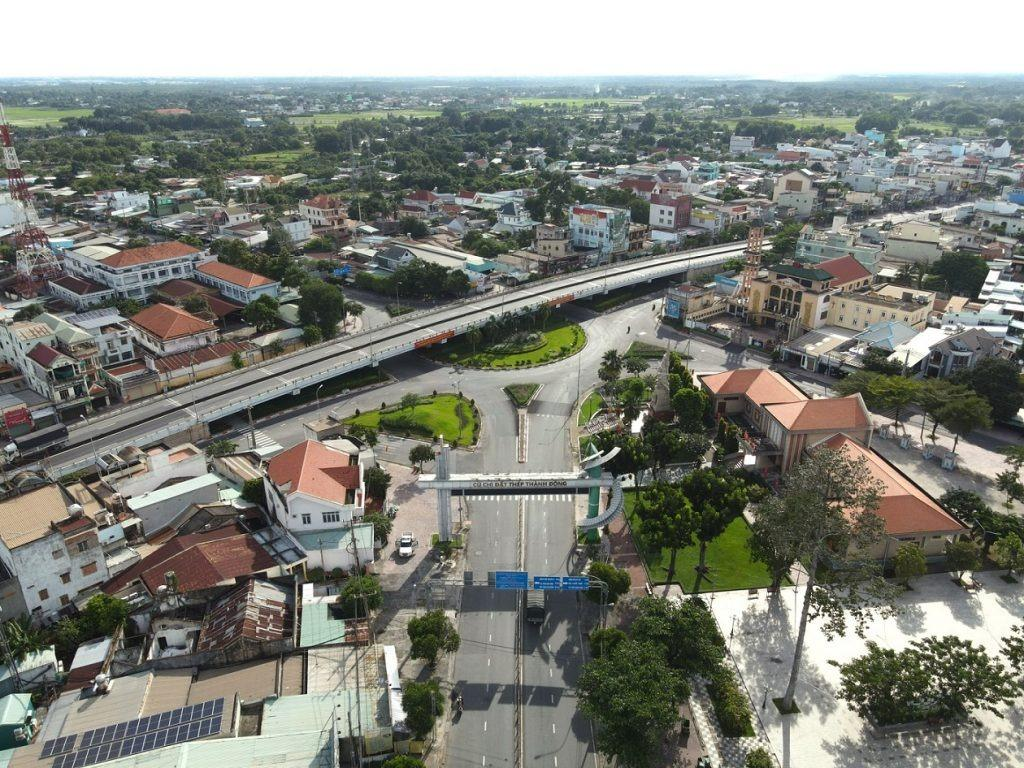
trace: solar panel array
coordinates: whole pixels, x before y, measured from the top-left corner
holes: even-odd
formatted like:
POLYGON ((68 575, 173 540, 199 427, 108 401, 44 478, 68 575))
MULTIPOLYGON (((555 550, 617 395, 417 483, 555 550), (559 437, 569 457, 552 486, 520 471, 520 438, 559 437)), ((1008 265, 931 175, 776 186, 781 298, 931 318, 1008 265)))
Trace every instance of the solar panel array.
POLYGON ((76 735, 45 742, 42 757, 56 756, 51 768, 79 768, 217 734, 221 731, 225 699, 220 698, 88 731, 82 734, 77 751, 73 751, 76 735))

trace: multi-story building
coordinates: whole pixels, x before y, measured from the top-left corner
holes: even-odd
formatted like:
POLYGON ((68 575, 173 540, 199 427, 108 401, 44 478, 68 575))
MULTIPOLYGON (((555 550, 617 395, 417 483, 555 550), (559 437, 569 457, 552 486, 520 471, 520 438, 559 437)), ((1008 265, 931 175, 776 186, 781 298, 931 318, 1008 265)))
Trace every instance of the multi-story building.
POLYGON ((631 222, 629 210, 597 205, 577 205, 570 208, 569 227, 572 243, 575 248, 596 251, 597 262, 607 261, 628 251, 629 245, 629 226, 631 222))
POLYGON ((359 522, 364 513, 365 498, 364 471, 358 449, 350 453, 342 449, 343 441, 336 447, 308 439, 277 455, 269 462, 264 487, 267 505, 273 518, 303 546, 312 565, 319 565, 327 570, 338 568, 352 570, 357 556, 361 562, 372 562, 372 525, 364 526, 370 528, 368 537, 359 522), (350 547, 355 541, 358 555, 350 547))
POLYGON ((692 206, 692 198, 687 195, 681 195, 673 198, 666 195, 652 195, 650 201, 649 225, 654 229, 668 231, 678 231, 684 229, 690 225, 690 218, 692 206))
POLYGON ((813 176, 805 170, 796 170, 781 175, 777 180, 773 189, 772 200, 781 208, 791 208, 797 216, 809 216, 813 211, 817 196, 816 192, 813 187, 813 176))
POLYGON ((714 283, 703 285, 696 285, 689 282, 678 286, 671 287, 666 290, 663 313, 666 317, 686 323, 697 322, 702 322, 715 315, 725 311, 726 306, 723 297, 717 293, 714 283))
POLYGON ((148 351, 159 357, 187 352, 214 344, 217 340, 218 334, 216 326, 195 316, 181 308, 165 304, 155 304, 134 315, 129 321, 137 342, 148 351))
POLYGON ((63 320, 89 334, 93 338, 99 352, 101 366, 114 365, 129 361, 135 357, 134 344, 134 337, 126 319, 115 308, 104 308, 68 316, 63 320))
POLYGON ((740 155, 752 153, 755 145, 755 137, 749 136, 731 135, 729 143, 729 153, 735 155, 740 155))
POLYGON ((175 278, 191 278, 197 265, 209 258, 205 252, 177 241, 170 241, 143 247, 130 249, 109 255, 99 255, 95 258, 77 251, 66 251, 64 263, 65 269, 71 274, 103 285, 114 290, 118 297, 142 300, 148 298, 156 286, 175 278))
POLYGON ((89 279, 85 279, 68 274, 63 274, 48 281, 50 292, 53 296, 60 299, 79 310, 115 299, 117 295, 113 289, 89 279))
POLYGON ((836 216, 832 228, 826 231, 816 231, 810 224, 803 227, 797 242, 795 260, 804 263, 815 264, 848 255, 852 256, 872 274, 877 274, 882 253, 882 247, 878 245, 858 243, 856 233, 844 230, 845 217, 836 216))
POLYGON ((343 200, 329 195, 319 195, 309 200, 301 201, 299 205, 299 215, 307 219, 314 228, 336 228, 344 225, 347 217, 347 207, 343 200))
POLYGON ((51 622, 62 612, 71 614, 94 594, 109 575, 96 521, 84 514, 81 507, 57 484, 51 484, 0 501, 0 570, 7 579, 0 587, 0 602, 6 610, 8 601, 19 602, 36 622, 51 622))
POLYGON ((901 261, 931 263, 939 258, 943 250, 940 227, 929 222, 909 221, 897 225, 887 236, 885 242, 885 254, 887 258, 901 261))
POLYGON ((195 273, 195 280, 215 288, 225 297, 244 304, 248 304, 260 296, 267 295, 276 298, 280 290, 280 283, 264 276, 217 261, 210 261, 197 266, 195 273))
POLYGON ((278 223, 289 237, 293 245, 299 246, 305 243, 311 239, 313 235, 313 226, 310 220, 301 215, 294 214, 283 216, 278 218, 278 223))
POLYGON ((534 231, 534 250, 538 257, 536 260, 538 273, 545 275, 568 269, 578 264, 578 258, 573 250, 571 240, 567 228, 548 224, 538 224, 534 231))
POLYGON ((860 331, 879 322, 895 320, 918 330, 923 330, 934 305, 935 293, 888 284, 873 289, 843 292, 833 297, 829 308, 828 319, 829 324, 852 330, 860 331))

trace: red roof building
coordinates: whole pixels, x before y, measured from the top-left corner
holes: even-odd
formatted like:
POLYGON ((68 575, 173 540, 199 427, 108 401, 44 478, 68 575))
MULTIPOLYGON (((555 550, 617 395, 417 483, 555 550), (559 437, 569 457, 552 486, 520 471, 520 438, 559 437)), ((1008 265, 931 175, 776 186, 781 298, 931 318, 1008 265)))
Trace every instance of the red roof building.
POLYGON ((819 269, 824 270, 833 276, 831 283, 832 288, 840 288, 848 290, 869 286, 872 281, 872 274, 850 254, 837 258, 825 261, 814 266, 819 269))
POLYGON ((107 257, 102 262, 105 267, 118 269, 169 260, 195 257, 200 251, 192 246, 176 241, 169 241, 142 247, 125 250, 107 257))
POLYGON ((155 304, 134 315, 129 321, 134 334, 141 345, 158 356, 164 356, 200 348, 215 343, 218 335, 216 326, 178 307, 166 304, 155 304))

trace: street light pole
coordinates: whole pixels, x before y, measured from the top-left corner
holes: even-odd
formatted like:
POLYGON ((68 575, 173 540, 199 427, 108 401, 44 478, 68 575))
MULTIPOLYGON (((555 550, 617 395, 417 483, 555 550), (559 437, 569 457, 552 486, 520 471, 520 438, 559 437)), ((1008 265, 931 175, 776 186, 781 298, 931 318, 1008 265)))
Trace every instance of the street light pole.
MULTIPOLYGON (((99 466, 98 457, 93 437, 90 431, 89 436, 89 440, 94 459, 95 466, 99 466)), ((87 415, 83 414, 79 417, 85 422, 85 426, 88 431, 89 423, 87 415)))
POLYGON ((319 390, 323 387, 325 383, 321 383, 316 387, 315 392, 316 405, 317 419, 319 421, 321 417, 321 409, 319 395, 319 390))

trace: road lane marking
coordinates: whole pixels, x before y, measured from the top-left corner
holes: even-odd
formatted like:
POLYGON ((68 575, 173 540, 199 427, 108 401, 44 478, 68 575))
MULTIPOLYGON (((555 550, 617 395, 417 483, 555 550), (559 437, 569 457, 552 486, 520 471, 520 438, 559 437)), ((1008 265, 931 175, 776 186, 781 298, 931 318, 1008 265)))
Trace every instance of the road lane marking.
POLYGON ((483 731, 486 732, 487 730, 487 721, 484 721, 483 727, 483 731))
POLYGON ((492 636, 490 633, 488 636, 488 643, 491 643, 492 641, 492 636))
POLYGON ((552 728, 552 732, 553 734, 556 733, 556 728, 555 723, 553 723, 551 724, 552 728))
POLYGON ((487 661, 487 666, 489 667, 491 664, 491 660, 489 657, 487 661))
POLYGON ((551 694, 549 694, 551 703, 554 704, 554 697, 553 693, 551 694))
POLYGON ((558 759, 556 755, 554 758, 554 764, 555 768, 557 768, 558 764, 558 759))
POLYGON ((549 677, 553 677, 553 670, 549 668, 549 677))

